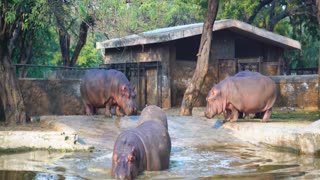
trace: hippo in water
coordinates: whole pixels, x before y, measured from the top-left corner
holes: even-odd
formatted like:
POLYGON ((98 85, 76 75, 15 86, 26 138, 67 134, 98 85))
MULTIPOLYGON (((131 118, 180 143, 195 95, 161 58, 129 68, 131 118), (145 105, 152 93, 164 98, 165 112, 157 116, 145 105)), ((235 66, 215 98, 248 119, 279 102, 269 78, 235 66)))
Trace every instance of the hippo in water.
POLYGON ((144 122, 152 120, 153 121, 157 121, 167 128, 168 130, 167 118, 166 113, 159 107, 155 105, 148 105, 150 106, 146 106, 141 113, 138 123, 138 125, 142 124, 144 122))
POLYGON ((111 175, 117 179, 133 179, 138 176, 138 174, 145 170, 150 171, 155 171, 167 169, 169 168, 170 155, 171 149, 171 140, 167 129, 165 125, 167 125, 167 118, 162 115, 166 115, 161 109, 154 106, 148 106, 143 110, 140 118, 138 123, 139 125, 135 128, 127 130, 121 133, 118 137, 115 143, 113 152, 112 161, 112 168, 111 175))
POLYGON ((206 99, 207 101, 207 105, 205 115, 207 118, 211 118, 218 114, 223 113, 226 119, 235 122, 238 118, 238 112, 242 112, 247 114, 252 113, 264 113, 262 120, 264 121, 268 121, 271 115, 273 105, 276 99, 276 86, 273 80, 268 77, 256 72, 244 71, 245 72, 240 72, 234 76, 226 78, 217 84, 210 90, 206 99))
POLYGON ((87 115, 91 115, 96 113, 97 108, 106 108, 105 115, 111 117, 112 115, 110 111, 111 107, 114 107, 115 113, 119 116, 136 114, 137 110, 137 106, 135 101, 135 97, 134 88, 130 84, 127 78, 122 72, 115 70, 92 69, 87 72, 81 80, 80 89, 82 100, 84 104, 87 115))

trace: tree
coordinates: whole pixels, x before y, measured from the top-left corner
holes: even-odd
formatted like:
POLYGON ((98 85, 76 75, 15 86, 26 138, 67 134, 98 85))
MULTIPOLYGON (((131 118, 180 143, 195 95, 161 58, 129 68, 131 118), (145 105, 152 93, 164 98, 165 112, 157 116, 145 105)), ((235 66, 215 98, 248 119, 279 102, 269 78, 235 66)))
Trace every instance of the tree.
MULTIPOLYGON (((318 23, 318 27, 320 30, 320 0, 314 0, 316 1, 315 4, 316 4, 315 9, 316 14, 318 23)), ((319 81, 320 83, 320 45, 319 48, 319 53, 318 60, 319 58, 318 63, 318 67, 319 81)))
MULTIPOLYGON (((320 30, 320 0, 313 0, 315 1, 314 3, 315 5, 314 10, 316 13, 318 23, 318 27, 320 30)), ((318 52, 319 50, 318 63, 318 85, 320 82, 320 47, 319 45, 318 52)), ((318 109, 320 109, 320 101, 318 101, 318 109)), ((320 91, 318 91, 319 95, 318 93, 318 99, 320 96, 320 91)))
POLYGON ((52 0, 48 0, 48 6, 50 7, 51 11, 54 16, 56 20, 56 25, 58 33, 59 39, 60 48, 62 57, 62 66, 74 66, 83 47, 86 43, 89 27, 94 25, 94 19, 92 16, 92 10, 91 6, 88 1, 70 1, 52 0), (70 32, 74 32, 73 29, 79 19, 80 15, 80 23, 78 32, 75 38, 77 42, 75 48, 74 48, 72 57, 70 59, 71 51, 71 37, 70 32), (72 13, 77 13, 77 15, 72 15, 72 13))
POLYGON ((24 29, 28 29, 28 21, 33 20, 37 17, 38 13, 41 12, 41 6, 42 1, 36 1, 28 0, 30 1, 18 0, 13 1, 9 0, 3 0, 0 4, 0 97, 2 105, 4 111, 5 119, 6 124, 22 124, 26 122, 26 112, 24 103, 22 95, 12 63, 13 50, 16 46, 15 44, 20 35, 20 31, 24 29))
POLYGON ((297 68, 316 67, 318 63, 318 56, 317 50, 319 46, 319 40, 320 31, 317 22, 315 12, 312 10, 315 5, 315 0, 293 0, 289 1, 283 0, 246 0, 240 1, 224 0, 219 11, 218 18, 235 18, 276 33, 293 38, 301 42, 302 50, 298 50, 294 51, 292 50, 285 52, 284 61, 284 70, 288 71, 292 68, 297 68))
POLYGON ((129 34, 134 34, 153 29, 200 22, 204 19, 205 13, 204 9, 207 5, 203 5, 205 0, 165 0, 160 0, 156 1, 152 0, 107 0, 109 1, 101 0, 95 0, 92 3, 99 5, 95 12, 95 33, 104 34, 101 38, 109 38, 107 39, 122 37, 129 34))
POLYGON ((197 64, 195 71, 191 80, 187 87, 186 91, 185 91, 181 106, 180 115, 192 115, 192 112, 193 106, 198 97, 202 87, 206 74, 207 74, 209 61, 210 51, 211 46, 212 34, 213 25, 217 14, 219 4, 219 0, 208 0, 208 8, 206 18, 203 25, 203 31, 202 33, 200 45, 198 53, 197 64))

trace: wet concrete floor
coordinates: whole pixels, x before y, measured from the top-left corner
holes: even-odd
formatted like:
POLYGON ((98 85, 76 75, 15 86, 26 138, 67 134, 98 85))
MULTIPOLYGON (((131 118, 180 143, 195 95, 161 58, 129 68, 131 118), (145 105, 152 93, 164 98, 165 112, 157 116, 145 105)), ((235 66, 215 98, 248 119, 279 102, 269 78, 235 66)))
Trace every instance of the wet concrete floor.
MULTIPOLYGON (((284 152, 278 152, 255 146, 237 139, 231 135, 230 129, 220 127, 222 122, 214 118, 209 120, 196 113, 193 117, 181 117, 172 112, 168 111, 168 123, 172 144, 172 150, 170 160, 170 167, 168 170, 155 172, 145 172, 139 176, 139 179, 249 179, 315 179, 320 178, 320 159, 313 156, 300 155, 284 152)), ((52 120, 70 126, 79 133, 80 142, 92 145, 96 148, 93 152, 84 152, 64 153, 41 151, 35 151, 26 153, 8 154, 4 154, 0 155, 0 179, 110 179, 111 161, 113 146, 115 140, 119 133, 126 129, 135 127, 139 116, 134 116, 119 118, 106 118, 103 116, 47 116, 42 118, 43 122, 52 120)))

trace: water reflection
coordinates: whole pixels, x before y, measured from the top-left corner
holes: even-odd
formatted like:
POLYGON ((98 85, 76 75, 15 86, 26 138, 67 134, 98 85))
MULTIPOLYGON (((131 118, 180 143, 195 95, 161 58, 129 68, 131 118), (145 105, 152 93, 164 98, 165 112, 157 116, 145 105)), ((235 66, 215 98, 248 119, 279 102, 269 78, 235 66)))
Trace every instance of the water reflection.
MULTIPOLYGON (((288 153, 249 148, 242 146, 201 146, 197 147, 173 147, 171 155, 170 169, 158 172, 144 172, 138 179, 175 179, 179 178, 184 179, 244 179, 294 179, 298 178, 307 179, 316 179, 320 177, 320 160, 311 156, 300 156, 288 153)), ((55 180, 70 179, 74 180, 83 179, 110 179, 111 161, 112 151, 106 150, 101 150, 90 153, 83 152, 73 153, 51 153, 40 151, 25 153, 5 155, 0 156, 2 169, 0 172, 0 179, 16 179, 55 180)))
MULTIPOLYGON (((230 135, 228 131, 220 127, 221 121, 205 120, 199 118, 172 116, 168 118, 169 130, 172 141, 172 147, 170 165, 169 170, 154 172, 144 172, 138 179, 254 179, 316 179, 320 178, 320 159, 312 156, 301 156, 285 152, 276 152, 271 150, 263 149, 241 142, 230 135)), ((138 116, 126 117, 119 119, 106 118, 98 116, 89 117, 72 116, 63 118, 65 124, 70 123, 72 127, 78 131, 84 142, 95 145, 96 149, 92 152, 84 152, 64 153, 41 151, 37 151, 25 153, 9 154, 0 154, 0 180, 5 179, 69 179, 76 180, 80 179, 99 180, 112 178, 110 174, 113 145, 118 134, 122 131, 136 126, 138 116)))

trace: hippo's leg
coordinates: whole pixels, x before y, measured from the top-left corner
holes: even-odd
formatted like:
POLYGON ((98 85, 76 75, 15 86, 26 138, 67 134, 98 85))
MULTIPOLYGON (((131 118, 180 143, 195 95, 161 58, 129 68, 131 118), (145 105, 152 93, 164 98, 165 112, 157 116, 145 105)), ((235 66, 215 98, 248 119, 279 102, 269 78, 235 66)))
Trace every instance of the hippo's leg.
POLYGON ((121 110, 120 106, 116 106, 116 115, 120 117, 123 117, 125 115, 121 110))
POLYGON ((264 114, 262 120, 263 122, 267 122, 270 118, 272 113, 272 108, 269 109, 264 112, 264 114))
POLYGON ((223 115, 226 121, 230 120, 228 119, 230 114, 230 111, 226 109, 226 110, 223 111, 223 115))
POLYGON ((242 118, 247 120, 248 119, 250 119, 249 113, 245 113, 245 116, 242 118))
POLYGON ((91 105, 84 103, 85 107, 86 115, 94 115, 94 107, 91 105))
POLYGON ((105 116, 108 117, 112 117, 111 110, 111 104, 110 103, 106 103, 105 108, 105 116))
POLYGON ((234 108, 233 107, 230 117, 230 122, 234 122, 238 120, 238 115, 239 115, 237 110, 234 108))
POLYGON ((236 108, 233 108, 235 107, 231 104, 227 105, 229 106, 231 112, 229 118, 230 122, 233 122, 238 120, 239 112, 236 108))

